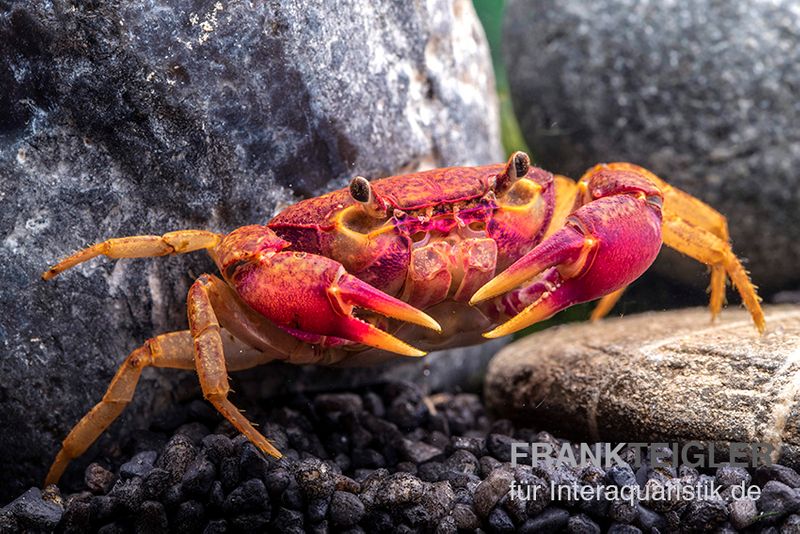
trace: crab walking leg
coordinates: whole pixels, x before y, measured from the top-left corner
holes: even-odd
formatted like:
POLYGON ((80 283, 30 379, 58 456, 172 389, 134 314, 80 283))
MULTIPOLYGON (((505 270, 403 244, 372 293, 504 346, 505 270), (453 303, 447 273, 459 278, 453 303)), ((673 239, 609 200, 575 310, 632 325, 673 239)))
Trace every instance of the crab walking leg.
POLYGON ((599 320, 606 316, 614 307, 620 299, 627 288, 627 286, 615 291, 601 298, 591 313, 590 320, 595 321, 599 320))
POLYGON ((665 244, 701 262, 718 269, 723 269, 738 291, 759 332, 763 333, 765 329, 765 319, 755 287, 750 280, 748 275, 738 258, 734 255, 728 242, 724 241, 709 231, 692 226, 686 221, 675 217, 665 218, 663 229, 663 239, 665 244))
MULTIPOLYGON (((687 193, 672 186, 648 170, 630 163, 619 162, 605 165, 598 165, 588 171, 583 177, 589 176, 600 168, 607 168, 613 170, 633 171, 642 175, 659 187, 663 196, 663 210, 666 219, 670 215, 680 218, 692 226, 701 228, 711 233, 726 243, 730 242, 728 226, 726 217, 707 204, 687 193)), ((710 301, 709 307, 713 318, 717 317, 725 302, 725 288, 727 277, 724 267, 719 265, 711 265, 711 280, 709 285, 710 301)))
POLYGON ((173 254, 182 254, 204 249, 213 249, 221 240, 223 236, 212 232, 200 230, 179 230, 159 236, 147 235, 112 238, 79 251, 64 259, 43 273, 42 279, 49 280, 66 270, 101 255, 111 258, 132 258, 155 257, 173 254))
POLYGON ((276 458, 281 458, 282 454, 261 434, 253 426, 227 398, 230 389, 228 379, 220 326, 212 306, 208 288, 210 278, 204 274, 190 288, 188 300, 188 314, 191 334, 193 339, 195 364, 204 397, 240 432, 262 451, 276 458))
MULTIPOLYGON (((57 483, 70 461, 84 453, 88 448, 111 424, 133 398, 134 392, 143 368, 148 366, 164 368, 187 369, 194 369, 192 338, 190 332, 186 330, 164 334, 147 340, 143 345, 132 351, 119 368, 101 401, 96 405, 74 426, 65 439, 47 475, 44 485, 57 483)), ((237 369, 258 364, 262 357, 260 352, 249 348, 226 333, 226 341, 232 352, 238 354, 237 369)))

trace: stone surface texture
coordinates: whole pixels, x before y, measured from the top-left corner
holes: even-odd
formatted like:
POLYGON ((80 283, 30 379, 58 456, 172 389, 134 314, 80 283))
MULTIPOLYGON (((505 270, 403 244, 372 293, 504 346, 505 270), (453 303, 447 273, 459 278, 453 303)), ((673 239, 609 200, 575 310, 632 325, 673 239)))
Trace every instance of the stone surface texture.
POLYGON ((744 311, 725 310, 718 325, 709 324, 708 311, 702 308, 640 314, 591 324, 563 325, 529 336, 506 347, 491 361, 485 384, 486 403, 501 416, 534 421, 536 425, 580 439, 629 442, 709 441, 714 442, 768 442, 781 452, 781 464, 800 466, 800 306, 767 306, 767 332, 760 337, 744 311))
MULTIPOLYGON (((71 426, 101 397, 116 367, 127 353, 152 334, 186 327, 184 299, 192 278, 213 267, 202 255, 140 261, 93 261, 47 284, 38 279, 43 269, 70 252, 108 237, 162 232, 189 227, 223 231, 268 220, 278 209, 301 198, 342 186, 353 174, 375 177, 436 166, 482 164, 501 160, 492 70, 485 38, 469 1, 337 3, 143 0, 131 2, 16 2, 0 6, 0 278, 4 287, 0 305, 0 471, 0 501, 41 479, 59 443, 71 426)), ((169 405, 185 389, 174 387, 177 376, 194 385, 191 373, 146 373, 133 412, 145 417, 169 405)), ((338 374, 340 381, 349 380, 354 370, 338 374)))
MULTIPOLYGON (((796 95, 800 79, 800 8, 796 2, 718 2, 711 0, 680 2, 609 0, 594 2, 587 0, 510 0, 505 17, 504 52, 514 109, 537 162, 549 170, 577 177, 590 166, 604 161, 630 161, 647 167, 664 179, 709 203, 729 218, 735 250, 748 259, 755 280, 764 290, 796 289, 800 281, 800 215, 800 176, 796 171, 800 162, 800 106, 796 95)), ((701 269, 673 256, 656 264, 661 273, 705 287, 701 269)))

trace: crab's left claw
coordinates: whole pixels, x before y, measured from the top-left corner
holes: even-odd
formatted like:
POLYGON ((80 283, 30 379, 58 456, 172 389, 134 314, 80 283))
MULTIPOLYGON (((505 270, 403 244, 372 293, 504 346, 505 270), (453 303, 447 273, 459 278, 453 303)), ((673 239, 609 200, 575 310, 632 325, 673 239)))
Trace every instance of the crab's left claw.
MULTIPOLYGON (((420 310, 375 288, 346 272, 342 264, 329 258, 309 253, 280 251, 261 255, 225 270, 229 272, 229 281, 247 304, 271 321, 296 336, 312 343, 321 342, 322 338, 331 337, 362 344, 408 356, 421 356, 426 354, 353 314, 355 308, 419 325, 438 331, 442 330, 435 320, 420 310)), ((268 229, 251 230, 266 233, 268 229)))
POLYGON ((520 286, 526 286, 519 294, 527 296, 529 304, 521 310, 510 305, 512 312, 519 312, 506 322, 483 335, 489 338, 500 337, 520 330, 534 323, 548 318, 557 312, 578 303, 596 299, 627 285, 638 277, 651 265, 661 247, 661 215, 659 206, 638 194, 617 194, 589 202, 571 214, 565 226, 549 237, 507 269, 479 289, 470 300, 472 304, 500 295, 520 286))

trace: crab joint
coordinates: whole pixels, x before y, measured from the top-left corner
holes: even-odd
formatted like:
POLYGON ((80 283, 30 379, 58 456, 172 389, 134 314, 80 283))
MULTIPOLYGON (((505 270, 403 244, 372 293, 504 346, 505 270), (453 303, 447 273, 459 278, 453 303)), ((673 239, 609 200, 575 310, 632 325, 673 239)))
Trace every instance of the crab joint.
POLYGON ((509 189, 514 182, 528 174, 530 167, 530 158, 525 152, 517 151, 511 155, 502 173, 496 176, 494 190, 499 194, 503 193, 509 189))
POLYGON ((375 193, 369 181, 365 178, 361 176, 356 176, 351 180, 349 188, 351 197, 360 204, 368 214, 374 217, 381 218, 386 216, 387 211, 385 202, 375 193))

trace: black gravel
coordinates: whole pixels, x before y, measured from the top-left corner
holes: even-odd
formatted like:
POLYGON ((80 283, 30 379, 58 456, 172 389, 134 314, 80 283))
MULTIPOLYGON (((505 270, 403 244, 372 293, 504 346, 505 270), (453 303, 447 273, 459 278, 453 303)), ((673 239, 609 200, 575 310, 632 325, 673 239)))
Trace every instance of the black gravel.
POLYGON ((265 456, 198 400, 176 407, 174 412, 118 446, 117 456, 97 458, 85 470, 83 483, 76 487, 31 489, 0 510, 0 532, 211 533, 252 532, 435 532, 440 534, 481 530, 493 533, 529 532, 614 533, 662 532, 800 532, 800 474, 780 464, 751 470, 727 466, 701 472, 685 465, 676 469, 618 466, 608 469, 510 465, 511 440, 560 444, 564 442, 541 430, 516 427, 508 420, 490 420, 478 396, 467 394, 439 394, 426 399, 416 385, 396 382, 355 393, 329 393, 272 400, 267 409, 248 407, 247 413, 286 455, 280 462, 265 456), (551 499, 550 485, 639 487, 654 490, 684 485, 718 487, 718 495, 700 499, 607 500, 602 496, 551 499), (762 492, 760 499, 732 499, 732 486, 757 484, 762 492), (535 496, 525 500, 513 498, 508 489, 513 480, 521 488, 537 488, 535 496))

